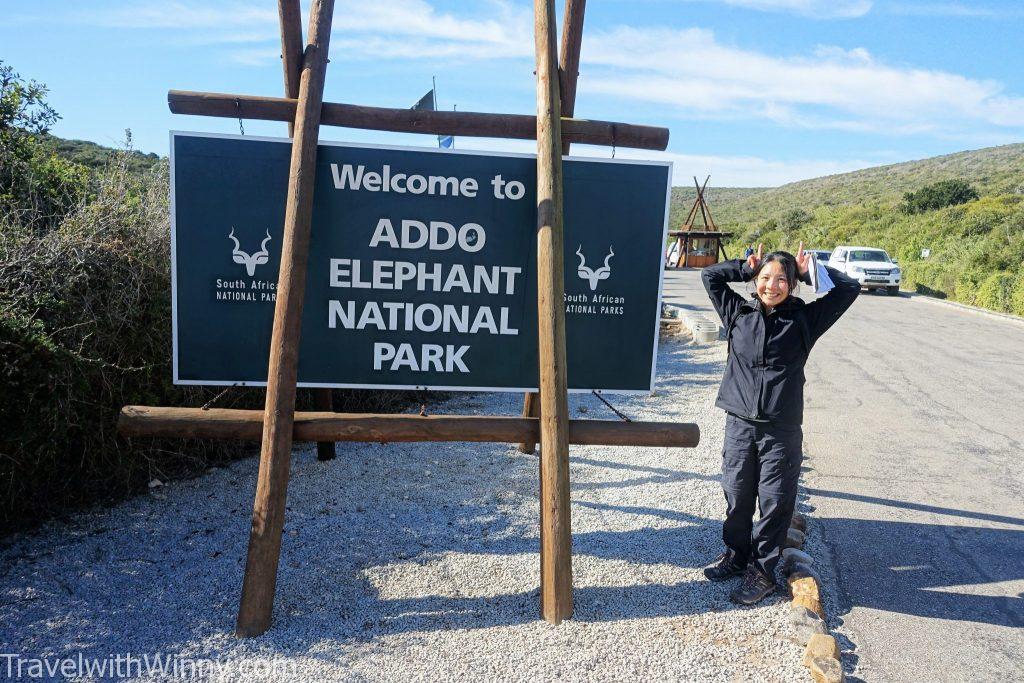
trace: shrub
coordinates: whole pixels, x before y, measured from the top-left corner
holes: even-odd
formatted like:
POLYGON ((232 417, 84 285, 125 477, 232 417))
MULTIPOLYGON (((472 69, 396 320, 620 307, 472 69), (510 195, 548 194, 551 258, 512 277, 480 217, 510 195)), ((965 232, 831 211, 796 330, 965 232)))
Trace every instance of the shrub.
POLYGON ((0 62, 0 220, 45 230, 54 225, 86 195, 88 184, 88 169, 58 156, 49 145, 48 130, 59 117, 45 102, 46 87, 33 81, 25 81, 10 67, 0 62))
POLYGON ((923 187, 915 192, 905 192, 900 209, 907 214, 917 214, 950 206, 962 204, 979 198, 978 192, 966 181, 957 179, 955 180, 943 180, 923 187))
POLYGON ((810 222, 813 218, 812 214, 801 208, 796 208, 785 211, 779 218, 778 223, 779 228, 786 232, 793 232, 798 230, 810 222))
MULTIPOLYGON (((117 153, 95 181, 95 197, 82 201, 54 228, 41 233, 29 226, 0 222, 0 425, 0 533, 91 503, 113 501, 145 488, 150 478, 175 478, 257 449, 253 446, 231 442, 190 440, 124 439, 116 435, 116 420, 122 405, 201 406, 219 393, 219 388, 177 387, 171 383, 171 319, 167 167, 165 161, 143 176, 130 170, 130 153, 117 153)), ((410 404, 412 392, 335 391, 335 409, 353 412, 391 412, 410 404)), ((236 388, 219 400, 218 407, 262 408, 263 389, 236 388)), ((299 408, 311 405, 310 393, 299 391, 299 408)))
POLYGON ((975 299, 975 304, 991 310, 1010 313, 1012 309, 1011 297, 1014 284, 1014 274, 1004 271, 991 274, 982 282, 975 299))
POLYGON ((1019 316, 1024 316, 1024 269, 1021 269, 1016 275, 1010 297, 1010 308, 1012 313, 1019 316))

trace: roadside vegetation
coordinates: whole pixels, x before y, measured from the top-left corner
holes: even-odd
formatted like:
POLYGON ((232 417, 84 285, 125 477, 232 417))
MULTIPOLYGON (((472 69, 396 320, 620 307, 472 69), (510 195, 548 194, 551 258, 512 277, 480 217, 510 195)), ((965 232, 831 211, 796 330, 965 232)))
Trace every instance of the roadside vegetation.
MULTIPOLYGON (((137 439, 130 441, 116 435, 116 420, 121 406, 131 404, 199 407, 216 397, 220 388, 176 387, 171 383, 171 316, 167 160, 132 151, 129 133, 122 151, 51 137, 48 131, 60 116, 45 103, 46 87, 24 79, 0 61, 0 395, 0 534, 97 502, 111 502, 147 488, 148 482, 188 475, 253 450, 255 446, 228 442, 137 439)), ((336 408, 356 412, 386 412, 408 404, 407 397, 396 392, 350 392, 335 392, 336 408)), ((216 407, 263 407, 263 390, 238 388, 219 398, 216 407)), ((303 404, 310 398, 300 391, 303 404)))
MULTIPOLYGON (((966 152, 821 178, 753 192, 740 188, 724 188, 708 202, 719 228, 735 235, 725 248, 730 255, 739 255, 747 244, 763 241, 769 247, 794 249, 801 239, 807 248, 831 249, 842 243, 882 247, 901 264, 904 288, 1001 312, 1024 315, 1024 143, 966 152)), ((674 228, 684 219, 695 192, 691 189, 676 188, 671 223, 674 228)))

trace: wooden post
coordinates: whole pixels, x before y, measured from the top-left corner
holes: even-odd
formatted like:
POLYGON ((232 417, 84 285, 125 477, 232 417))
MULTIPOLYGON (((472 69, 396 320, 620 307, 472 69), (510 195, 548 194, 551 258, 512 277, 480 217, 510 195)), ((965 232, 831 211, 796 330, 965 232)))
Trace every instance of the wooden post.
MULTIPOLYGON (((586 0, 566 0, 564 15, 560 55, 560 117, 572 118, 574 114, 579 64, 586 0)), ((524 397, 522 417, 539 417, 539 398, 537 392, 528 392, 524 397)), ((524 442, 519 444, 518 449, 521 453, 531 454, 535 452, 535 443, 524 442)), ((571 140, 562 139, 562 155, 570 154, 571 140)))
POLYGON ((562 177, 559 85, 555 36, 554 0, 535 0, 535 35, 537 86, 537 137, 538 313, 540 388, 541 502, 541 573, 542 615, 548 621, 557 625, 573 612, 568 442, 568 414, 565 335, 562 177))
POLYGON ((308 33, 309 40, 304 53, 292 150, 281 259, 270 354, 260 462, 249 547, 236 630, 240 638, 260 635, 270 626, 281 543, 292 442, 299 342, 311 219, 317 145, 334 0, 312 0, 308 33))
MULTIPOLYGON (((281 37, 281 53, 283 72, 285 98, 298 99, 300 84, 300 74, 303 52, 302 43, 301 14, 298 0, 278 0, 281 37)), ((332 389, 311 389, 315 411, 333 411, 332 389)), ((335 458, 335 444, 331 442, 317 442, 318 460, 323 462, 335 458)), ((287 123, 289 138, 294 135, 294 120, 287 123)))
MULTIPOLYGON (((316 388, 312 390, 314 402, 314 409, 318 412, 334 412, 333 395, 331 388, 316 388)), ((332 460, 336 457, 335 446, 335 442, 331 441, 317 441, 317 460, 322 462, 332 460)))
MULTIPOLYGON (((302 65, 303 53, 300 9, 298 0, 279 0, 279 11, 281 35, 282 57, 285 97, 292 99, 298 99, 300 86, 300 74, 302 65)), ((294 126, 294 120, 287 123, 289 137, 293 136, 294 126)))

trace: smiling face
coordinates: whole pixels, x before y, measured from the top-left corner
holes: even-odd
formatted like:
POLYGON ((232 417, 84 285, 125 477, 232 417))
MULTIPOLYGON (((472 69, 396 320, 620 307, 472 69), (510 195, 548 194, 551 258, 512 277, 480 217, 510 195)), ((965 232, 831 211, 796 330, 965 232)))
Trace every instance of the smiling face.
POLYGON ((765 305, 773 307, 783 302, 790 295, 790 284, 786 276, 785 270, 779 261, 772 261, 765 264, 760 270, 756 279, 756 291, 758 296, 765 305))

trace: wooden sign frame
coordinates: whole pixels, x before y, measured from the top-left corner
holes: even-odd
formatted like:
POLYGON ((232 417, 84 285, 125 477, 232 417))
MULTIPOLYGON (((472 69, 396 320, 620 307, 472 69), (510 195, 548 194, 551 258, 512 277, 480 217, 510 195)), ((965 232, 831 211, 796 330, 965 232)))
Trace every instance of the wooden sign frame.
POLYGON ((236 631, 241 638, 261 635, 271 624, 293 440, 317 440, 320 460, 334 457, 335 441, 478 441, 518 443, 529 452, 540 442, 540 604, 542 617, 555 625, 573 614, 568 444, 573 443, 694 447, 700 441, 697 424, 568 420, 563 261, 562 157, 572 142, 663 150, 668 144, 668 129, 573 118, 585 5, 585 0, 566 0, 560 62, 556 49, 555 0, 534 0, 537 91, 537 116, 387 109, 323 102, 334 0, 311 0, 308 34, 303 48, 299 0, 278 0, 285 98, 169 91, 168 99, 171 112, 287 121, 293 139, 282 249, 264 411, 124 407, 118 427, 125 436, 167 436, 261 440, 261 451, 251 530, 236 631), (539 350, 539 394, 526 396, 522 417, 361 415, 332 413, 329 389, 315 390, 316 413, 295 413, 299 336, 306 277, 318 136, 320 124, 448 135, 537 139, 537 214, 539 350))

